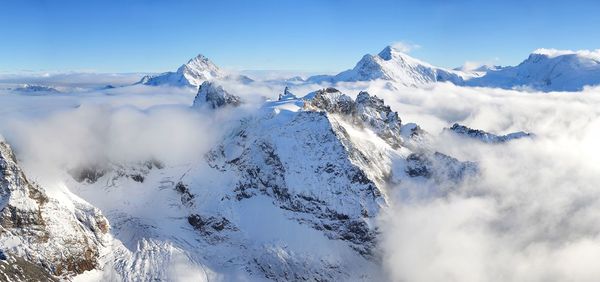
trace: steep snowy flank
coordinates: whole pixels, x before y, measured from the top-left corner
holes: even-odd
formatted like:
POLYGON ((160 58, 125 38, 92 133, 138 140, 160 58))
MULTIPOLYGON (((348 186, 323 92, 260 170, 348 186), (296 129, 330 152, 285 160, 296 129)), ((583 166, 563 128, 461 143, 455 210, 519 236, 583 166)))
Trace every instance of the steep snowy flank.
MULTIPOLYGON (((263 109, 263 115, 247 120, 220 145, 208 154, 209 165, 217 170, 237 175, 233 195, 227 198, 241 201, 261 195, 269 196, 277 207, 290 212, 287 216, 323 232, 328 238, 345 241, 360 254, 369 257, 373 255, 377 230, 373 220, 383 207, 387 207, 386 190, 392 179, 422 176, 427 178, 442 175, 433 172, 436 168, 426 161, 433 157, 438 159, 441 154, 424 150, 418 152, 426 167, 433 173, 426 175, 411 175, 410 169, 393 171, 392 166, 407 167, 407 161, 414 152, 403 146, 400 118, 380 99, 362 91, 355 100, 333 88, 328 88, 311 93, 302 99, 292 99, 267 103, 263 109)), ((460 180, 471 166, 448 157, 446 162, 456 166, 456 172, 449 176, 460 180)))
POLYGON ((324 75, 314 76, 307 79, 307 81, 317 83, 325 81, 333 83, 343 81, 356 81, 387 80, 410 86, 416 86, 434 82, 451 82, 458 85, 463 85, 463 79, 460 72, 439 68, 413 58, 390 46, 386 46, 378 55, 373 55, 367 54, 359 61, 353 69, 345 71, 333 76, 324 75))
POLYGON ((206 57, 200 54, 194 58, 190 59, 187 63, 178 68, 176 72, 168 72, 153 76, 145 76, 136 84, 153 85, 151 86, 166 85, 182 87, 199 87, 204 81, 213 80, 221 80, 225 79, 232 80, 236 80, 245 83, 251 82, 252 80, 245 76, 229 74, 222 70, 206 57))
POLYGON ((558 50, 540 49, 535 51, 524 61, 516 66, 490 71, 484 76, 467 81, 467 85, 474 86, 508 88, 529 88, 542 91, 580 91, 584 86, 600 84, 600 51, 568 51, 558 50))
POLYGON ((464 137, 470 138, 486 143, 502 143, 517 139, 531 137, 532 134, 521 131, 508 134, 504 135, 497 135, 483 131, 483 130, 474 129, 455 123, 452 127, 444 129, 444 132, 455 134, 464 137))
POLYGON ((18 165, 10 147, 5 142, 0 142, 0 243, 2 255, 1 261, 8 261, 8 267, 4 262, 0 264, 0 280, 29 281, 55 280, 59 277, 69 277, 97 267, 101 246, 106 242, 109 226, 107 221, 99 210, 73 196, 69 203, 61 202, 48 197, 39 186, 29 181, 18 165))
MULTIPOLYGON (((64 181, 70 190, 102 209, 111 223, 110 233, 115 239, 102 248, 98 267, 77 278, 114 281, 135 279, 172 281, 186 277, 196 281, 212 280, 337 281, 381 281, 378 216, 389 206, 389 194, 395 186, 407 183, 422 184, 461 181, 464 177, 476 172, 476 166, 438 153, 426 146, 428 134, 413 124, 403 125, 398 115, 379 98, 363 91, 355 99, 333 88, 313 92, 299 99, 287 88, 278 101, 268 101, 257 111, 236 122, 226 125, 227 132, 206 154, 190 164, 171 165, 153 161, 144 163, 100 165, 71 170, 71 178, 64 181)), ((203 82, 193 107, 205 105, 216 111, 239 102, 238 98, 213 82, 203 82)))
POLYGON ((233 106, 237 106, 241 104, 241 98, 237 96, 231 94, 224 90, 222 86, 218 85, 214 82, 205 81, 199 88, 198 92, 193 102, 193 107, 202 107, 206 106, 213 109, 223 107, 228 105, 233 106))

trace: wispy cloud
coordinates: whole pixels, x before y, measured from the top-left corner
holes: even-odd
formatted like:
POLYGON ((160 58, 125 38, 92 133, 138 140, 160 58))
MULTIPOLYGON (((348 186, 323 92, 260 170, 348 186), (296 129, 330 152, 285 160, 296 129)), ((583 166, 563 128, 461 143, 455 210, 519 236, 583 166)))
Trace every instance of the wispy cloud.
POLYGON ((395 49, 404 53, 409 53, 414 50, 421 48, 421 46, 417 44, 412 43, 403 41, 398 41, 391 44, 391 46, 395 49))

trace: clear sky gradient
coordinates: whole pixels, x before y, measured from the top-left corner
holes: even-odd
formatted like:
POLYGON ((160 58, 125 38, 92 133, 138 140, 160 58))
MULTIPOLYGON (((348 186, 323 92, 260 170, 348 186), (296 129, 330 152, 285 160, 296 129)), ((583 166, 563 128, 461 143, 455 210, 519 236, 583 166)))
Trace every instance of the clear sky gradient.
POLYGON ((533 50, 539 48, 576 49, 600 49, 600 1, 437 1, 433 0, 411 1, 359 1, 325 0, 289 1, 281 0, 229 1, 115 1, 1 0, 0 5, 0 72, 38 71, 158 72, 172 70, 200 52, 220 66, 233 69, 286 70, 329 72, 351 68, 365 53, 377 53, 387 45, 400 41, 421 46, 411 52, 413 56, 439 66, 456 67, 467 61, 472 61, 510 65, 520 62, 533 50))

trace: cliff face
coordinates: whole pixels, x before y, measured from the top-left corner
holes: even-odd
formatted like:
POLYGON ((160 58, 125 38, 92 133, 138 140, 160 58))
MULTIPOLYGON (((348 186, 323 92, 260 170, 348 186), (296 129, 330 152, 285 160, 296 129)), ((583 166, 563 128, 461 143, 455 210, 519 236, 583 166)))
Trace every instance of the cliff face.
POLYGON ((28 279, 34 279, 42 273, 47 273, 47 276, 68 276, 96 268, 99 254, 99 248, 109 230, 109 224, 99 210, 84 202, 73 201, 71 205, 66 205, 48 197, 38 185, 29 181, 19 166, 9 145, 0 141, 0 243, 3 247, 3 253, 6 260, 21 267, 13 269, 17 276, 28 279))

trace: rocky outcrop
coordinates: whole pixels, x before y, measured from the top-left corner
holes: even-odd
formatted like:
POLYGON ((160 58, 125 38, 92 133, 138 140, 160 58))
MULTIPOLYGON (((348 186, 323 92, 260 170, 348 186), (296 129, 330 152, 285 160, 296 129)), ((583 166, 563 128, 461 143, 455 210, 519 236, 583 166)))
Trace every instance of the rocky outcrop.
POLYGON ((306 108, 312 110, 318 110, 333 114, 340 114, 345 116, 355 125, 362 127, 366 126, 371 129, 392 146, 398 147, 402 144, 401 131, 400 131, 402 124, 397 112, 392 111, 390 107, 385 105, 384 101, 376 96, 371 96, 368 92, 364 91, 360 92, 355 100, 334 88, 326 88, 307 95, 306 100, 306 108))
POLYGON ((128 178, 140 183, 143 183, 146 175, 153 169, 161 169, 164 167, 163 163, 155 159, 152 159, 147 161, 134 163, 123 164, 107 162, 103 162, 80 166, 69 170, 68 172, 75 181, 82 183, 93 184, 108 174, 110 177, 106 179, 107 183, 113 183, 118 179, 124 177, 128 178))
POLYGON ((324 112, 302 111, 292 116, 282 115, 265 117, 270 121, 265 120, 246 123, 234 133, 232 138, 227 139, 208 154, 207 159, 211 166, 220 171, 234 172, 238 175, 237 182, 231 193, 230 200, 241 201, 259 195, 266 195, 272 198, 275 205, 288 212, 288 216, 321 231, 329 238, 347 241, 355 250, 364 255, 369 255, 375 246, 376 230, 372 222, 385 202, 381 192, 372 180, 351 160, 352 154, 338 137, 336 128, 324 112), (276 128, 265 128, 263 122, 279 124, 276 128))
POLYGON ((10 147, 5 142, 0 142, 0 245, 6 256, 14 259, 16 263, 22 266, 22 273, 38 273, 34 266, 46 271, 48 276, 67 276, 93 269, 97 266, 100 246, 103 242, 104 235, 109 231, 109 224, 99 210, 82 201, 75 200, 67 205, 47 196, 41 187, 29 181, 19 166, 10 147), (73 208, 67 208, 69 204, 73 208))
POLYGON ((444 131, 458 135, 464 137, 469 138, 480 141, 486 143, 504 143, 513 140, 523 138, 529 138, 533 136, 533 134, 521 131, 508 134, 504 135, 497 135, 483 131, 484 130, 473 129, 466 126, 455 123, 452 127, 443 129, 444 131))
POLYGON ((465 179, 468 176, 476 175, 478 168, 476 164, 472 162, 461 162, 455 158, 436 152, 432 154, 422 153, 414 153, 408 156, 407 160, 406 173, 412 177, 422 177, 428 179, 432 179, 439 183, 448 181, 455 182, 465 179))
POLYGON ((222 86, 218 85, 214 82, 207 82, 202 83, 195 98, 193 102, 193 107, 197 108, 200 107, 208 107, 212 109, 215 109, 227 106, 231 106, 235 107, 240 105, 242 101, 240 97, 233 95, 226 91, 222 86))
POLYGON ((286 86, 282 94, 279 94, 278 99, 279 101, 286 100, 290 100, 297 99, 297 98, 294 94, 290 92, 289 87, 286 86))

